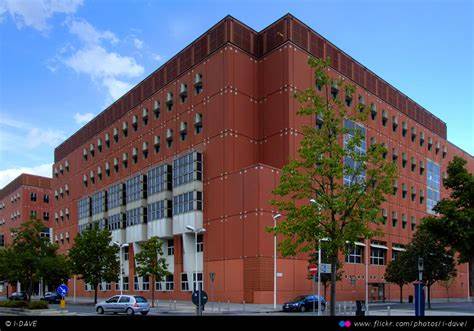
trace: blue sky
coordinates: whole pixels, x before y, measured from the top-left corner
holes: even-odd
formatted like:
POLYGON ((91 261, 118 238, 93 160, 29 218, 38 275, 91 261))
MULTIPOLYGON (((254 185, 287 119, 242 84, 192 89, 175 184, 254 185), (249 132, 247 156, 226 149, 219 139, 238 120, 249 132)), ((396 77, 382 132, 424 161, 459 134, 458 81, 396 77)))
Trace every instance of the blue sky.
POLYGON ((449 140, 474 155, 473 54, 474 8, 471 0, 442 0, 290 1, 225 1, 65 0, 0 0, 0 188, 23 171, 50 176, 54 148, 112 102, 228 13, 259 31, 286 13, 290 12, 447 123, 449 140))

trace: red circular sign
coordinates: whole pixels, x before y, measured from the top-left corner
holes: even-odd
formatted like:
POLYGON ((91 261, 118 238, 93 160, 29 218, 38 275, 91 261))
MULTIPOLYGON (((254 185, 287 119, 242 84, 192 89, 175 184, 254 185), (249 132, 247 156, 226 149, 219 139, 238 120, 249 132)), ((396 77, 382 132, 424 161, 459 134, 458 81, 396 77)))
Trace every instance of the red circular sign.
POLYGON ((308 267, 308 271, 313 275, 315 275, 316 274, 318 270, 318 266, 315 264, 310 264, 308 267))

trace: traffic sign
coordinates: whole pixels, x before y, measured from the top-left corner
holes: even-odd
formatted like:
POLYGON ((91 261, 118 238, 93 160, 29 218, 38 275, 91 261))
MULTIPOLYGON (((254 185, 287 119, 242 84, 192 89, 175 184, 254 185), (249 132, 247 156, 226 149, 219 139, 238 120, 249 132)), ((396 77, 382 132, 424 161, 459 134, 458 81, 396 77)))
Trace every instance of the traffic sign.
POLYGON ((316 274, 318 270, 318 266, 315 264, 310 264, 308 267, 308 271, 313 275, 315 275, 316 274))
POLYGON ((56 290, 56 291, 60 296, 64 297, 66 296, 68 292, 68 288, 67 285, 63 284, 61 284, 56 290))
POLYGON ((320 272, 323 273, 331 273, 331 264, 321 263, 320 268, 320 272))
MULTIPOLYGON (((208 299, 208 296, 206 292, 201 290, 201 294, 200 296, 201 302, 201 306, 203 306, 207 303, 208 299)), ((198 292, 197 290, 192 293, 192 302, 197 306, 198 306, 199 300, 199 290, 198 292)))

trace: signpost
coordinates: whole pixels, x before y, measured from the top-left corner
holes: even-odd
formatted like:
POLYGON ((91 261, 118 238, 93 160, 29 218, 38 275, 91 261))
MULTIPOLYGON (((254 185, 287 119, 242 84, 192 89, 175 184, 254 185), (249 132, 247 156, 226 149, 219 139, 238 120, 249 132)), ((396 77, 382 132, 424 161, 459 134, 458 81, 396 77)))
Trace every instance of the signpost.
POLYGON ((61 297, 62 298, 60 302, 60 308, 65 308, 66 304, 65 302, 65 298, 68 292, 68 288, 66 284, 61 284, 56 290, 56 291, 61 297))
POLYGON ((423 285, 422 279, 423 281, 424 261, 422 257, 418 258, 418 266, 419 278, 417 283, 416 281, 414 285, 415 287, 415 316, 424 316, 425 314, 424 310, 425 302, 424 292, 423 285))
POLYGON ((199 289, 193 292, 192 295, 192 301, 197 307, 198 312, 201 316, 203 308, 202 309, 207 302, 208 301, 208 297, 207 293, 200 288, 199 289))

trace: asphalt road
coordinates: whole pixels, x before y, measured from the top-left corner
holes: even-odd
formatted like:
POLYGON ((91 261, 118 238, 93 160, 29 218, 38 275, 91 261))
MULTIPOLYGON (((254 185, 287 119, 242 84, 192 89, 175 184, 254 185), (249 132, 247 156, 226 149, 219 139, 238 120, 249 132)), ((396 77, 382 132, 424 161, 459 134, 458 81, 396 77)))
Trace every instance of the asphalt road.
MULTIPOLYGON (((445 302, 441 303, 432 303, 432 311, 444 312, 448 315, 450 312, 459 313, 474 314, 474 302, 445 302)), ((208 309, 205 313, 211 315, 211 314, 240 315, 270 314, 273 315, 309 315, 313 313, 287 313, 280 311, 270 312, 272 313, 251 311, 248 307, 246 311, 238 310, 232 311, 232 310, 219 313, 215 310, 208 309)), ((382 312, 379 314, 384 315, 383 312, 387 310, 388 305, 393 310, 398 309, 413 310, 413 304, 403 303, 405 304, 393 303, 389 303, 385 304, 379 304, 371 305, 370 309, 371 313, 382 312)), ((85 316, 90 315, 97 315, 94 309, 94 306, 90 304, 73 304, 69 303, 66 308, 68 311, 76 314, 85 316)), ((160 307, 160 310, 152 309, 149 315, 192 315, 195 313, 190 309, 182 309, 175 311, 171 311, 165 308, 160 307)), ((50 308, 59 309, 59 305, 50 305, 50 308)))

